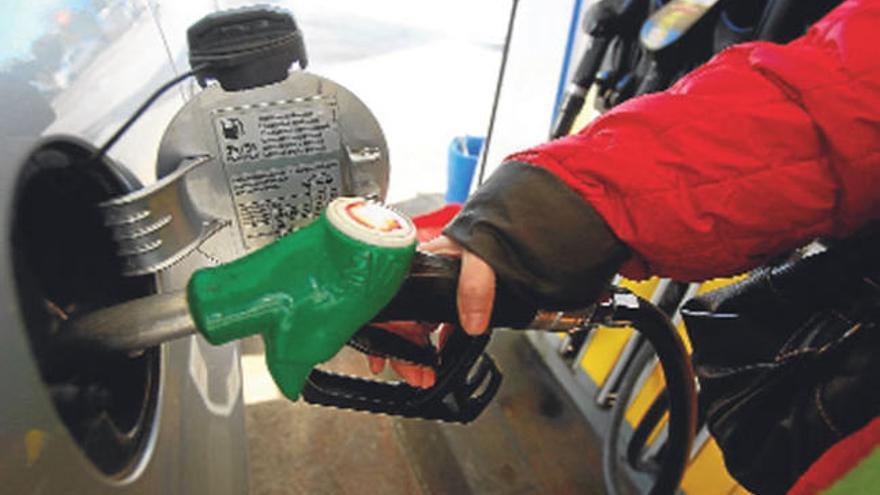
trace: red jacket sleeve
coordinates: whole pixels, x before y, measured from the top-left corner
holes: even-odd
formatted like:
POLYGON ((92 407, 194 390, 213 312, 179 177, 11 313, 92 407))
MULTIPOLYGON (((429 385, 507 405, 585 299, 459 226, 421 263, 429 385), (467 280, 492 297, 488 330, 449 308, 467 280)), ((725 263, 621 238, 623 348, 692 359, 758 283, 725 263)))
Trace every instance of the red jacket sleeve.
POLYGON ((655 274, 682 280, 698 280, 745 271, 784 251, 792 249, 817 236, 845 236, 880 214, 880 0, 848 0, 811 28, 806 35, 785 46, 759 42, 740 45, 723 52, 666 91, 632 100, 598 119, 579 133, 511 156, 509 160, 527 162, 553 171, 595 208, 617 236, 636 254, 622 272, 633 277, 655 274))

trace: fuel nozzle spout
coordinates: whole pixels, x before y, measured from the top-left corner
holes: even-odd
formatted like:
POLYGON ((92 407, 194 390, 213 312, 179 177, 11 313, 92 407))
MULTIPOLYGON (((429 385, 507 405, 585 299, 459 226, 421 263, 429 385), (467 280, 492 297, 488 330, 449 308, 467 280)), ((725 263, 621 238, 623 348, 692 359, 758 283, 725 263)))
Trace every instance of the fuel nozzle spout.
POLYGON ((63 328, 59 336, 63 344, 79 347, 121 352, 137 352, 162 343, 197 333, 197 328, 191 314, 185 291, 179 291, 144 297, 88 313, 69 321, 63 328))

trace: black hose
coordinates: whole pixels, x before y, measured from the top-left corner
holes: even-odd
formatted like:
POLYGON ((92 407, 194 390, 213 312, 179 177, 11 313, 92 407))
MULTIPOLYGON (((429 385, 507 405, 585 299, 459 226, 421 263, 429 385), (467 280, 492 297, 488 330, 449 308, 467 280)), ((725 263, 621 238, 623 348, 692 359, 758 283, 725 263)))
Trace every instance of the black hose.
POLYGON ((621 322, 628 322, 646 338, 658 356, 665 377, 670 411, 668 425, 668 438, 659 472, 649 495, 674 494, 677 490, 688 462, 695 431, 697 409, 696 382, 689 356, 677 331, 665 314, 655 306, 639 297, 637 306, 616 306, 611 319, 621 322))
POLYGON ((798 35, 796 23, 792 22, 792 17, 797 8, 802 8, 801 2, 797 0, 772 0, 765 8, 762 17, 756 30, 756 39, 781 43, 789 41, 798 35))
POLYGON ((650 436, 662 419, 664 414, 668 411, 668 397, 664 389, 655 399, 636 427, 628 443, 626 451, 626 461, 633 468, 641 471, 656 472, 656 463, 644 462, 641 458, 642 451, 647 443, 650 436))
POLYGON ((653 349, 648 345, 643 344, 639 349, 629 364, 616 393, 616 401, 611 413, 610 423, 604 441, 602 452, 602 468, 603 478, 607 495, 618 495, 622 492, 618 488, 620 481, 618 469, 623 459, 619 452, 618 442, 627 409, 641 370, 650 363, 654 356, 653 349))
POLYGON ((664 90, 669 84, 668 79, 670 70, 662 66, 654 57, 654 55, 648 54, 648 58, 645 62, 645 73, 636 90, 634 96, 640 96, 653 93, 664 90))
POLYGON ((610 38, 602 37, 595 37, 582 55, 559 109, 550 134, 550 139, 556 139, 569 134, 577 117, 583 108, 589 90, 592 85, 610 43, 610 38), (578 91, 571 92, 574 87, 578 91))
POLYGON ((165 83, 152 93, 135 111, 114 133, 99 149, 98 148, 90 159, 94 162, 99 161, 122 136, 144 113, 163 94, 169 89, 186 79, 198 73, 208 67, 208 64, 203 64, 173 78, 165 83))
POLYGON ((484 181, 489 149, 493 135, 495 121, 500 100, 501 92, 507 65, 516 16, 519 0, 512 0, 511 7, 499 71, 491 111, 489 125, 480 158, 480 161, 477 186, 482 185, 484 181))

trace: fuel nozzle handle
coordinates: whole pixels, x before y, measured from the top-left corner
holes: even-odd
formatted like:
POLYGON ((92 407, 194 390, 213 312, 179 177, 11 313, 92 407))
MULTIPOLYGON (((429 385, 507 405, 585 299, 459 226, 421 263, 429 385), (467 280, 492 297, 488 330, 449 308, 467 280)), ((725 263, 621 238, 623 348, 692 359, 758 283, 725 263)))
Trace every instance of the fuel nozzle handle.
MULTIPOLYGON (((408 276, 393 299, 376 317, 374 321, 405 321, 446 322, 460 325, 457 308, 457 291, 461 263, 460 258, 419 252, 413 258, 408 276)), ((538 311, 536 307, 519 297, 506 285, 498 283, 489 327, 526 328, 533 320, 538 311)))
MULTIPOLYGON (((413 321, 453 323, 460 326, 457 308, 457 292, 461 263, 460 258, 421 252, 417 252, 413 258, 409 274, 392 300, 376 317, 373 321, 413 321)), ((593 313, 593 307, 575 311, 551 311, 538 308, 534 303, 521 296, 509 285, 498 279, 496 288, 489 328, 530 329, 552 331, 566 331, 581 327, 588 323, 593 313)))

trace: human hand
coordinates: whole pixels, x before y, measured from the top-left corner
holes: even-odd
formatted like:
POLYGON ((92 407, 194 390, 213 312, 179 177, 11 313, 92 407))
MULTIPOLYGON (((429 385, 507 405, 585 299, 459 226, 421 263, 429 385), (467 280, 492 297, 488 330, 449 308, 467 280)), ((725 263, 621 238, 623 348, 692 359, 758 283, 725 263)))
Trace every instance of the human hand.
MULTIPOLYGON (((374 324, 375 327, 384 329, 420 346, 431 346, 430 336, 434 331, 438 332, 437 349, 441 349, 453 328, 451 325, 414 322, 410 321, 400 321, 374 324)), ((428 388, 434 385, 436 378, 434 369, 398 359, 390 359, 391 368, 411 386, 421 388, 428 388)), ((372 355, 367 355, 368 364, 372 373, 377 374, 384 370, 388 358, 372 355)))
MULTIPOLYGON (((448 237, 441 236, 431 241, 420 245, 418 249, 422 251, 436 254, 461 257, 461 269, 456 297, 459 316, 463 329, 470 335, 480 335, 488 329, 495 293, 496 279, 494 271, 485 261, 463 248, 448 237)), ((432 387, 437 377, 432 369, 398 360, 392 359, 391 366, 409 385, 424 388, 432 387)), ((379 326, 421 345, 429 345, 429 335, 438 327, 434 325, 414 322, 394 322, 379 326)), ((371 372, 380 373, 385 367, 386 358, 368 355, 371 372)), ((452 325, 440 325, 440 347, 452 329, 452 325)))
POLYGON ((456 297, 459 319, 464 330, 471 335, 480 335, 487 330, 491 315, 495 293, 496 277, 493 269, 479 257, 463 248, 451 239, 445 236, 441 236, 429 242, 419 246, 419 250, 426 252, 443 255, 461 257, 461 269, 456 297))

